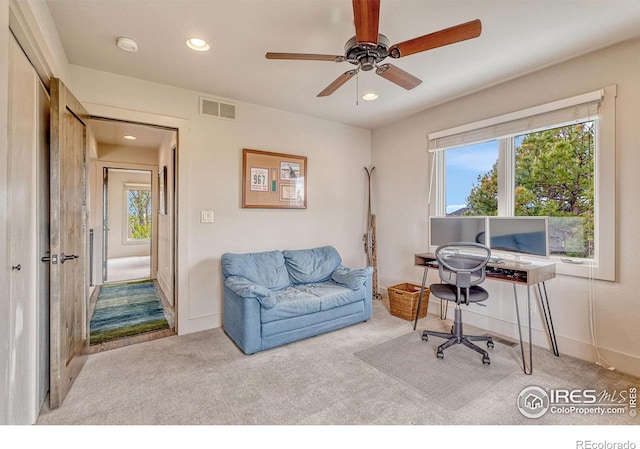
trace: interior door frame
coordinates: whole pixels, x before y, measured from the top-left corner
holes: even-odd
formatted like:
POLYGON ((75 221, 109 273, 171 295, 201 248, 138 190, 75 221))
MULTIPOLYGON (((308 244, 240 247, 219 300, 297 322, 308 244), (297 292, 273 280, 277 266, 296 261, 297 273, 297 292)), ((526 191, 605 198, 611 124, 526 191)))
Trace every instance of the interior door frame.
POLYGON ((174 261, 173 271, 177 283, 173 293, 176 319, 175 324, 175 332, 179 335, 200 330, 200 328, 194 329, 193 320, 199 319, 189 315, 187 298, 188 288, 188 259, 187 244, 179 244, 188 240, 188 220, 186 207, 182 206, 187 204, 187 190, 183 185, 188 164, 188 154, 190 121, 186 119, 101 104, 85 102, 84 105, 92 117, 98 117, 120 121, 124 121, 161 126, 177 130, 177 138, 176 165, 174 169, 174 174, 176 186, 175 205, 174 213, 177 224, 173 233, 175 249, 177 256, 174 261))
MULTIPOLYGON (((101 161, 97 161, 95 165, 95 179, 103 179, 104 169, 149 171, 151 176, 152 210, 152 227, 151 250, 150 277, 155 280, 157 269, 158 239, 158 213, 158 204, 157 200, 158 196, 158 166, 145 164, 122 163, 118 162, 101 161)), ((91 195, 99 206, 100 213, 97 222, 104 226, 108 219, 104 214, 109 214, 104 205, 105 197, 103 190, 104 188, 104 183, 98 183, 102 188, 96 185, 96 192, 91 195)), ((105 257, 104 250, 107 243, 103 240, 101 246, 100 257, 96 259, 101 261, 101 267, 105 257)), ((101 284, 106 284, 101 274, 99 278, 101 284)), ((104 231, 101 238, 104 239, 104 231)), ((99 271, 102 273, 104 268, 99 271)))
POLYGON ((108 278, 108 240, 109 242, 108 233, 109 229, 108 218, 109 203, 108 198, 108 188, 109 178, 108 167, 103 167, 102 172, 102 222, 101 220, 102 236, 102 251, 100 259, 101 265, 101 276, 98 278, 101 279, 100 284, 103 284, 108 278))

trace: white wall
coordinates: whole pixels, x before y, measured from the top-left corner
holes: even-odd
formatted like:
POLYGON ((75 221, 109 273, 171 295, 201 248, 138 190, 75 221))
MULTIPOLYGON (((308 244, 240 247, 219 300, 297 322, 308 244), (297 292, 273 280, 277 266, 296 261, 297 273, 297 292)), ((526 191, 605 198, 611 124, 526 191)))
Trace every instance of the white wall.
POLYGON ((121 114, 133 114, 137 111, 185 120, 189 125, 180 131, 178 155, 179 247, 178 333, 188 333, 221 325, 222 297, 220 258, 224 252, 240 252, 312 247, 331 244, 336 247, 347 265, 362 266, 366 263, 361 239, 366 225, 364 166, 370 166, 370 131, 245 103, 237 103, 237 120, 233 121, 198 116, 199 93, 78 67, 70 66, 71 77, 67 82, 73 94, 93 112, 100 105, 123 109, 121 114), (306 156, 308 160, 308 206, 306 210, 242 209, 241 204, 242 148, 247 148, 306 156), (213 210, 216 216, 213 224, 200 224, 201 210, 213 210))
MULTIPOLYGON (((560 352, 593 361, 595 353, 591 345, 589 296, 594 298, 595 326, 599 351, 609 363, 621 371, 640 376, 640 297, 637 291, 637 279, 640 272, 640 235, 637 231, 637 224, 640 220, 637 193, 640 189, 640 126, 640 41, 636 40, 593 53, 424 111, 398 123, 375 130, 372 135, 372 157, 377 176, 374 186, 374 210, 377 214, 380 285, 387 286, 406 281, 421 283, 422 270, 413 266, 413 253, 427 251, 427 201, 430 171, 426 148, 427 134, 433 132, 584 93, 616 84, 618 88, 616 122, 617 274, 617 282, 593 281, 583 278, 561 276, 547 283, 560 352)), ((491 296, 486 309, 471 308, 464 318, 469 322, 517 339, 511 285, 488 282, 491 296)), ((535 311, 534 320, 535 343, 548 348, 539 312, 535 311)), ((440 301, 432 300, 429 309, 435 313, 440 301)), ((428 282, 436 282, 436 273, 431 273, 428 282)))

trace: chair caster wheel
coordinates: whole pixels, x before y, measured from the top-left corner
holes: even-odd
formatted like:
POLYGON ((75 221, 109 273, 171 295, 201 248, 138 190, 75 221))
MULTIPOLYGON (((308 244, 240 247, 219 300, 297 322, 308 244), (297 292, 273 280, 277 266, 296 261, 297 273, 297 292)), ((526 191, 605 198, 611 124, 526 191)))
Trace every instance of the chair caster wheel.
POLYGON ((439 359, 443 359, 444 357, 444 353, 442 351, 438 351, 437 354, 437 358, 439 359))
POLYGON ((490 364, 490 360, 489 357, 484 356, 482 360, 483 364, 489 365, 490 364))
POLYGON ((422 341, 428 341, 428 335, 423 335, 422 337, 422 341))
POLYGON ((494 348, 494 344, 493 341, 487 341, 487 347, 490 348, 494 348))

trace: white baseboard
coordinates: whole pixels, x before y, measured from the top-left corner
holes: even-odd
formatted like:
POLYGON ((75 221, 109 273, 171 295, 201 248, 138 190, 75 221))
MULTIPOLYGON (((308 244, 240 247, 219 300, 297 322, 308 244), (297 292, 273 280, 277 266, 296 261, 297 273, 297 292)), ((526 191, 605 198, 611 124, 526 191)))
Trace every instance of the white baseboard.
POLYGON ((168 282, 160 272, 158 272, 156 280, 158 284, 164 295, 164 296, 171 306, 174 306, 174 297, 171 289, 168 282))
POLYGON ((178 328, 177 326, 178 335, 184 335, 188 334, 221 327, 222 325, 222 314, 214 314, 191 318, 187 318, 181 319, 181 315, 178 313, 178 328))

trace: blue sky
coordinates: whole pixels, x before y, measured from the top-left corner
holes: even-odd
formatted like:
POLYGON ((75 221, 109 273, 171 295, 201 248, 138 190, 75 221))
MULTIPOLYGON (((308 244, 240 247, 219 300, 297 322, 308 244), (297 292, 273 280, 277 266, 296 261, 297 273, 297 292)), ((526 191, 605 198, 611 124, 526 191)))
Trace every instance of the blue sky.
POLYGON ((446 201, 447 213, 454 211, 466 206, 466 198, 470 192, 473 184, 477 183, 478 176, 484 174, 490 170, 498 157, 498 141, 491 141, 449 150, 446 153, 446 201))

